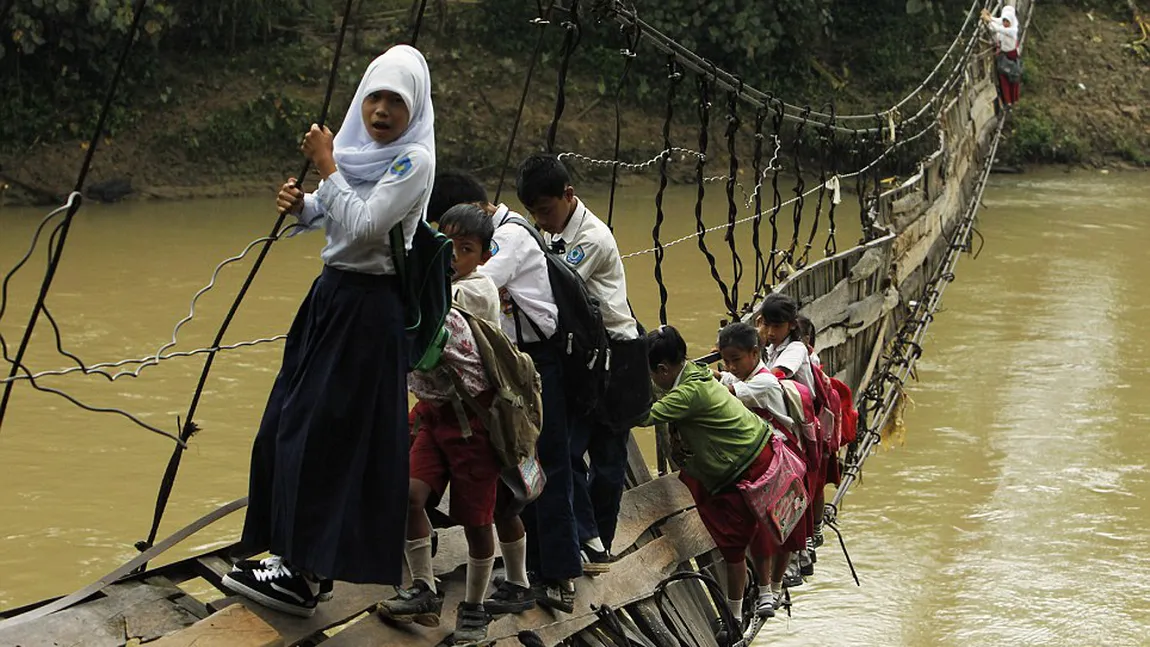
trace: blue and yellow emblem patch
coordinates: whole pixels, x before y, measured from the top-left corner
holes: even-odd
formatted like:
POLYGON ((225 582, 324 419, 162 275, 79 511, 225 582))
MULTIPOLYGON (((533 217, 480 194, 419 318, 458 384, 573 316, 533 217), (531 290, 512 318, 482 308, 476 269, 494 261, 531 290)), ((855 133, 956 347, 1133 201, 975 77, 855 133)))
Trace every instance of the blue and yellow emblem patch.
POLYGON ((499 248, 498 244, 493 240, 490 245, 490 252, 491 256, 495 256, 499 252, 499 248))
POLYGON ((410 156, 404 156, 394 162, 390 169, 391 172, 398 177, 403 177, 406 173, 410 171, 413 166, 410 156))
POLYGON ((568 264, 573 265, 577 265, 585 259, 586 255, 585 251, 582 245, 578 245, 567 252, 565 259, 568 264))

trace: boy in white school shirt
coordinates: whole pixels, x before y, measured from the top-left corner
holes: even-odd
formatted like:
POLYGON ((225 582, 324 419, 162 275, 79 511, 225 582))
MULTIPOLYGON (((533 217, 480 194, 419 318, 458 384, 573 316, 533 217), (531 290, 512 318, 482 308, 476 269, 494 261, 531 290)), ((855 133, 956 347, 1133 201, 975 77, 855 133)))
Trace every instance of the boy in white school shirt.
POLYGON ((651 402, 646 341, 628 303, 625 273, 617 243, 609 227, 594 215, 575 194, 569 171, 555 155, 535 154, 520 163, 517 179, 517 195, 544 234, 545 241, 582 277, 591 296, 597 299, 609 340, 609 383, 596 411, 581 415, 574 422, 579 428, 572 434, 570 452, 575 476, 574 505, 586 574, 608 571, 626 473, 629 432, 646 413, 651 402), (590 457, 590 467, 584 461, 584 453, 590 457))

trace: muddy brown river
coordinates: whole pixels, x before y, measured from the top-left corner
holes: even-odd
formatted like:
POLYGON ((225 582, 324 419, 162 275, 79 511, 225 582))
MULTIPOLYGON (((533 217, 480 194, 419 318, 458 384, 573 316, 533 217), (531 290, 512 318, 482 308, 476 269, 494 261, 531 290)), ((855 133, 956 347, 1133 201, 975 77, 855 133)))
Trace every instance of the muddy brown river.
MULTIPOLYGON (((1150 185, 1146 175, 1047 172, 991 178, 979 229, 987 240, 980 259, 963 258, 925 343, 902 443, 890 442, 867 462, 864 481, 846 497, 840 524, 863 586, 855 587, 832 533, 821 553, 815 577, 794 592, 794 616, 770 622, 760 636, 760 645, 1138 645, 1150 640, 1150 445, 1144 436, 1150 428, 1150 281, 1150 185)), ((0 434, 0 608, 74 591, 133 556, 133 543, 147 536, 157 486, 173 444, 116 416, 84 412, 57 396, 37 392, 19 383, 0 434)), ((85 206, 76 221, 48 305, 63 330, 63 346, 89 363, 144 357, 164 345, 217 264, 266 232, 274 217, 268 197, 85 206)), ((165 535, 246 492, 248 452, 283 346, 270 343, 220 353, 195 420, 203 430, 190 442, 160 535, 165 535)), ((173 433, 189 404, 204 356, 167 360, 115 381, 77 374, 41 380, 94 405, 121 407, 173 433)), ((277 242, 226 338, 229 344, 283 333, 319 267, 320 236, 277 242)), ((670 293, 669 316, 700 355, 709 348, 724 305, 694 239, 667 248, 664 271, 670 293)), ((251 259, 224 268, 214 289, 198 301, 196 318, 181 330, 176 350, 193 350, 209 343, 251 259)), ((622 189, 614 223, 623 253, 650 249, 654 186, 641 180, 622 189)), ((12 346, 26 320, 46 261, 43 246, 12 284, 0 331, 12 346)), ((27 248, 33 229, 47 210, 0 208, 0 270, 7 271, 27 248)), ((651 253, 626 260, 631 298, 642 320, 657 323, 658 291, 652 278, 651 253)), ((668 193, 663 241, 694 231, 694 188, 676 187, 668 193)), ((196 536, 167 557, 171 560, 227 544, 237 536, 242 515, 236 515, 196 536)), ((41 320, 27 362, 35 370, 65 369, 72 363, 57 353, 46 321, 41 320)), ((840 251, 858 239, 857 210, 847 197, 837 214, 840 251)), ((726 222, 726 201, 720 186, 712 186, 705 206, 708 226, 726 222)), ((749 225, 738 226, 739 250, 747 264, 742 299, 747 299, 753 266, 749 225)), ((706 237, 726 278, 732 263, 720 231, 706 237)), ((606 191, 582 191, 590 207, 606 217, 606 191)), ((821 250, 827 234, 825 210, 814 247, 821 250)), ((641 436, 653 460, 650 435, 641 436)))

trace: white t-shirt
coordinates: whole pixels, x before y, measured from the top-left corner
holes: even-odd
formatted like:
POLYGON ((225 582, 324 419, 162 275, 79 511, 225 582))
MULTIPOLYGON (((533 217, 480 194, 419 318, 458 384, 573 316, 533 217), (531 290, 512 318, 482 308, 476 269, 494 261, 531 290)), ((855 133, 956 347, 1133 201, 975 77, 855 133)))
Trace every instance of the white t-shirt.
POLYGON ((452 284, 452 299, 466 311, 495 325, 500 326, 500 301, 498 289, 490 278, 482 273, 482 266, 475 271, 468 275, 455 280, 452 284))
POLYGON ((556 243, 562 242, 564 258, 585 281, 589 293, 599 301, 602 318, 609 337, 614 340, 630 340, 638 338, 638 326, 630 311, 624 268, 617 243, 610 229, 577 199, 577 206, 563 231, 558 235, 544 234, 544 238, 554 250, 556 243))
POLYGON ((735 396, 749 408, 754 409, 764 409, 771 413, 778 421, 789 427, 795 426, 793 420, 788 416, 782 387, 778 380, 769 370, 761 360, 758 365, 747 380, 743 381, 739 379, 730 372, 720 372, 720 381, 724 386, 733 387, 735 396))
POLYGON ((523 342, 542 342, 535 333, 530 321, 534 322, 548 339, 557 329, 557 308, 551 286, 544 253, 533 236, 521 225, 507 221, 512 216, 518 216, 502 203, 492 216, 496 229, 492 240, 491 257, 482 267, 482 272, 492 280, 498 289, 501 300, 500 328, 514 341, 519 341, 511 306, 511 298, 519 307, 519 327, 523 342))
POLYGON ((764 359, 770 369, 780 368, 791 377, 808 388, 813 396, 815 387, 809 352, 805 344, 799 340, 792 340, 779 347, 772 345, 767 347, 764 359))

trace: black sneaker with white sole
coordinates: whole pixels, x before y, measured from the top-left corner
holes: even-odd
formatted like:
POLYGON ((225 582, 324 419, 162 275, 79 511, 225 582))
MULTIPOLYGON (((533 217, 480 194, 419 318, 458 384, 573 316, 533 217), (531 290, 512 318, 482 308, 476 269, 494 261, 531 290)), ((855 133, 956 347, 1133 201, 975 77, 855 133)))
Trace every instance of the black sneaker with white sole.
POLYGON ((453 645, 472 645, 486 641, 488 633, 488 627, 493 619, 485 609, 484 604, 480 603, 471 604, 465 601, 458 605, 455 629, 451 638, 453 645))
POLYGON ((608 550, 598 551, 584 544, 581 549, 582 569, 585 575, 596 575, 605 573, 610 571, 611 563, 615 560, 608 550))
MULTIPOLYGON (((273 568, 281 562, 282 558, 278 556, 271 556, 260 560, 247 559, 237 561, 233 566, 233 572, 238 571, 250 571, 258 569, 262 569, 273 568)), ((330 579, 319 579, 319 592, 317 596, 317 601, 322 602, 326 602, 331 600, 333 596, 334 581, 330 579)))
POLYGON ((301 617, 310 617, 314 614, 317 601, 317 594, 303 575, 293 570, 281 560, 268 568, 232 571, 222 578, 222 585, 230 591, 248 598, 266 607, 301 617))

